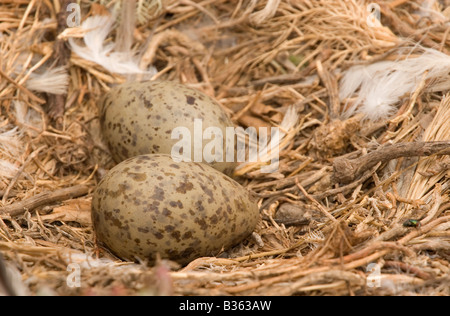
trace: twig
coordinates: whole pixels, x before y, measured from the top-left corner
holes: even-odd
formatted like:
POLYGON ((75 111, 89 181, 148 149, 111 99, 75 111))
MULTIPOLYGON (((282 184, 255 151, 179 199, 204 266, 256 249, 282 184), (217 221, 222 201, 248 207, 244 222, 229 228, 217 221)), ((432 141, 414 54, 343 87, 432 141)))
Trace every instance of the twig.
MULTIPOLYGON (((434 240, 412 246, 413 251, 418 252, 425 250, 439 251, 440 250, 450 252, 450 242, 448 242, 442 239, 436 239, 438 238, 434 239, 434 240)), ((442 233, 440 237, 450 237, 450 233, 449 235, 448 232, 435 232, 434 234, 437 238, 437 233, 442 233), (441 236, 445 234, 447 236, 441 236)), ((427 237, 432 235, 433 234, 427 234, 427 237)))
POLYGON ((136 21, 135 13, 136 9, 136 0, 122 1, 121 14, 121 20, 117 32, 116 46, 116 50, 127 54, 127 58, 131 57, 131 52, 133 41, 133 33, 135 29, 136 21))
MULTIPOLYGON (((55 121, 57 127, 61 125, 60 121, 64 114, 65 105, 67 96, 67 94, 48 94, 48 113, 49 117, 55 121)), ((70 49, 66 45, 65 39, 56 38, 54 45, 54 52, 52 57, 55 61, 55 67, 66 66, 69 62, 71 53, 70 49)), ((70 0, 60 0, 60 11, 57 16, 57 29, 58 35, 63 32, 66 28, 67 24, 67 18, 69 13, 66 9, 71 2, 70 0)))
POLYGON ((319 200, 321 200, 329 196, 334 195, 341 193, 345 195, 346 193, 355 188, 359 185, 362 184, 373 175, 374 172, 378 169, 381 164, 382 163, 378 163, 372 170, 368 171, 359 179, 349 184, 335 189, 331 189, 319 194, 311 195, 314 199, 319 200))
POLYGON ((324 68, 320 60, 319 59, 316 63, 317 72, 328 92, 329 96, 330 105, 329 106, 330 113, 330 117, 334 119, 338 117, 340 112, 340 101, 338 95, 338 89, 337 80, 333 74, 325 69, 324 68))
POLYGON ((310 200, 313 204, 317 206, 321 212, 333 222, 335 223, 337 222, 336 218, 331 215, 322 205, 309 195, 303 187, 298 181, 298 179, 296 179, 296 185, 308 200, 310 200))
POLYGON ((384 263, 384 267, 389 267, 399 269, 405 272, 410 273, 411 273, 424 280, 428 280, 432 278, 432 276, 428 273, 423 271, 418 268, 399 261, 387 261, 384 263))
MULTIPOLYGON (((323 177, 328 175, 331 170, 331 167, 327 166, 326 166, 317 171, 315 171, 306 179, 301 181, 301 185, 304 187, 310 186, 311 185, 322 179, 323 177)), ((271 182, 276 184, 275 189, 276 190, 280 190, 285 188, 288 186, 293 185, 303 176, 301 175, 298 176, 290 177, 284 179, 278 180, 271 182)))
POLYGON ((297 83, 305 78, 305 74, 302 72, 298 73, 296 73, 279 75, 270 77, 267 77, 250 82, 250 84, 251 84, 257 87, 263 86, 268 83, 281 85, 286 84, 297 84, 297 83))
POLYGON ((328 264, 347 263, 366 257, 375 252, 380 251, 378 250, 388 251, 388 249, 397 250, 404 252, 407 256, 414 257, 415 253, 408 248, 396 242, 376 242, 371 245, 367 246, 367 247, 356 252, 345 256, 341 258, 330 259, 323 261, 328 264))
POLYGON ((443 201, 442 192, 442 187, 440 183, 436 183, 436 187, 433 193, 434 201, 434 203, 430 210, 427 211, 427 216, 423 219, 420 222, 421 225, 424 225, 428 223, 434 218, 438 217, 439 215, 440 207, 443 201))
POLYGON ((89 191, 89 187, 85 185, 75 185, 75 186, 67 188, 60 189, 52 192, 44 192, 22 201, 0 208, 0 215, 4 214, 8 214, 11 216, 15 216, 20 215, 27 211, 30 211, 36 208, 41 206, 74 198, 87 194, 89 191))
POLYGON ((450 141, 437 141, 435 142, 420 142, 404 143, 388 145, 383 146, 376 150, 364 156, 351 160, 344 158, 336 158, 333 163, 334 180, 340 183, 349 183, 353 181, 361 175, 367 170, 371 168, 380 162, 384 163, 401 157, 424 156, 439 155, 450 155, 450 141))

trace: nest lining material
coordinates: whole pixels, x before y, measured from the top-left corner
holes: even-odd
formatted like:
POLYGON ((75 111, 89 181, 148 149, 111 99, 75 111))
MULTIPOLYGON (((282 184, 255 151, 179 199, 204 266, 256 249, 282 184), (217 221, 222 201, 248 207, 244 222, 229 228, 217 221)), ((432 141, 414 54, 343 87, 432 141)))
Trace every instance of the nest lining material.
POLYGON ((120 71, 84 54, 69 53, 66 64, 54 65, 57 41, 70 42, 87 47, 84 27, 59 30, 57 17, 62 5, 56 1, 0 1, 0 189, 2 200, 0 212, 0 250, 10 275, 15 275, 15 294, 124 295, 130 294, 175 295, 449 295, 450 225, 448 142, 450 138, 450 96, 445 94, 446 71, 432 77, 426 62, 414 74, 414 84, 408 84, 407 92, 390 99, 390 109, 375 121, 367 119, 364 112, 353 111, 362 101, 363 87, 342 95, 342 82, 349 69, 371 69, 378 63, 401 65, 401 61, 419 57, 431 50, 446 62, 449 54, 447 11, 435 1, 429 8, 403 1, 379 1, 382 19, 375 27, 368 22, 372 15, 364 1, 252 1, 176 1, 128 1, 128 8, 121 9, 120 1, 80 1, 83 22, 92 17, 110 15, 115 19, 97 49, 120 50, 116 55, 106 54, 102 58, 117 58, 136 71, 120 71), (90 195, 101 177, 114 165, 101 138, 96 103, 113 84, 146 78, 178 81, 201 90, 220 101, 238 126, 289 126, 283 131, 278 172, 260 173, 261 162, 242 165, 236 172, 239 181, 258 197, 262 220, 254 234, 232 249, 211 258, 199 258, 183 268, 163 259, 151 268, 142 264, 122 262, 96 245, 90 219, 90 195), (420 157, 409 152, 387 161, 380 160, 360 172, 355 171, 348 183, 337 181, 336 160, 353 167, 370 153, 424 142, 431 146, 445 146, 420 157), (49 108, 49 93, 64 96, 64 114, 54 121, 49 108), (80 268, 80 287, 70 287, 71 268, 80 268), (131 26, 120 16, 134 8, 137 15, 131 26), (409 219, 420 219, 420 227, 406 227, 402 224, 409 219), (132 29, 133 43, 124 42, 122 35, 132 29), (299 118, 294 121, 285 119, 293 110, 299 118))

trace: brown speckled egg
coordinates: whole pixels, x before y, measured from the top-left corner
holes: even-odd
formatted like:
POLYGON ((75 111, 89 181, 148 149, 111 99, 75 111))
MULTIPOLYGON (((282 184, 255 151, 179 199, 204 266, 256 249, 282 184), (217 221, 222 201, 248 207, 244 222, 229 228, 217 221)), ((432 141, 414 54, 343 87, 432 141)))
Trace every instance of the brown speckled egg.
MULTIPOLYGON (((233 123, 219 104, 210 97, 196 90, 175 82, 163 81, 144 81, 127 83, 115 87, 108 92, 103 99, 100 111, 100 119, 103 133, 114 160, 118 163, 130 157, 145 154, 171 154, 174 146, 183 138, 178 134, 171 135, 175 128, 188 128, 190 135, 191 161, 202 162, 207 162, 203 154, 195 156, 194 138, 200 139, 199 143, 203 148, 214 139, 216 134, 208 138, 203 137, 207 128, 214 127, 221 129, 223 140, 222 160, 214 158, 209 160, 211 167, 230 175, 236 166, 235 160, 227 159, 226 154, 227 147, 226 134, 226 127, 234 127, 233 123), (194 129, 194 122, 201 120, 201 129, 194 129)), ((234 146, 230 145, 228 150, 234 152, 234 146)), ((215 155, 215 149, 209 151, 215 155)), ((178 152, 183 155, 181 148, 178 152)), ((189 155, 187 150, 184 155, 189 155)))
POLYGON ((158 252, 162 258, 167 258, 185 264, 198 257, 217 255, 222 249, 226 249, 238 243, 252 233, 259 219, 259 211, 256 203, 252 199, 248 191, 229 177, 205 164, 192 162, 174 162, 169 155, 151 154, 137 156, 126 160, 112 168, 100 182, 94 193, 92 203, 92 220, 97 239, 120 258, 130 260, 142 259, 152 262, 158 252))

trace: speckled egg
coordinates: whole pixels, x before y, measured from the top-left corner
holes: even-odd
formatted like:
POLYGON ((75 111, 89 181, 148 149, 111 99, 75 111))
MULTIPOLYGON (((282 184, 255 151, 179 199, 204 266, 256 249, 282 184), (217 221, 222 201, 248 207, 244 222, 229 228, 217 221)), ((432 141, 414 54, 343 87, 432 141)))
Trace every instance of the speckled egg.
POLYGON ((172 154, 173 147, 181 141, 189 141, 190 153, 186 150, 183 154, 183 147, 179 151, 180 155, 190 156, 190 161, 211 163, 211 167, 230 175, 236 166, 235 159, 227 159, 226 151, 235 151, 233 144, 227 147, 226 134, 226 127, 234 127, 233 123, 221 106, 210 97, 196 90, 175 82, 163 81, 144 81, 127 83, 115 87, 106 94, 101 103, 100 120, 103 133, 114 160, 118 163, 128 158, 143 154, 172 154), (222 146, 217 151, 222 158, 215 157, 215 148, 209 158, 205 158, 202 151, 205 146, 215 138, 207 134, 207 138, 202 137, 209 127, 219 129, 223 136, 222 146), (177 129, 184 128, 189 131, 189 138, 180 136, 177 129), (199 155, 195 156, 196 149, 194 139, 199 139, 197 148, 201 146, 199 155))
POLYGON ((120 258, 128 260, 142 259, 152 262, 158 252, 162 258, 167 258, 185 264, 198 257, 217 255, 222 249, 226 249, 238 243, 252 233, 259 219, 258 206, 245 188, 224 174, 203 163, 187 162, 174 163, 169 155, 150 154, 137 156, 126 160, 112 168, 101 181, 93 194, 92 207, 92 217, 94 229, 98 240, 120 258))

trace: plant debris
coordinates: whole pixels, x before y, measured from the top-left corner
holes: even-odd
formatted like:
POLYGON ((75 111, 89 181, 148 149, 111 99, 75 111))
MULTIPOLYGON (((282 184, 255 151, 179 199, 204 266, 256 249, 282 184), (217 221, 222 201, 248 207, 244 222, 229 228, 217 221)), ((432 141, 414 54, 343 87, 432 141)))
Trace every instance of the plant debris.
MULTIPOLYGON (((248 0, 225 1, 145 0, 131 1, 124 8, 119 0, 78 0, 81 17, 80 26, 65 28, 62 22, 67 1, 0 0, 0 248, 0 294, 70 295, 449 295, 450 249, 450 145, 450 100, 448 71, 433 77, 426 66, 415 68, 415 82, 401 87, 407 91, 388 99, 388 111, 371 117, 362 115, 356 108, 364 106, 363 85, 351 85, 342 93, 342 79, 352 71, 382 64, 393 66, 433 51, 443 58, 450 53, 449 14, 442 2, 378 1, 381 19, 375 19, 367 1, 351 0, 252 1, 248 0), (121 261, 96 243, 89 216, 91 193, 105 173, 115 165, 102 139, 97 106, 105 92, 117 83, 148 78, 177 81, 200 90, 219 101, 237 125, 244 127, 282 127, 278 169, 268 174, 260 171, 268 160, 242 164, 234 177, 257 197, 261 216, 256 232, 234 248, 211 257, 197 259, 183 267, 162 259, 154 265, 121 261), (101 34, 86 28, 95 21, 107 21, 101 34), (4 270, 14 271, 15 283, 4 279, 4 270), (57 100, 48 94, 49 87, 63 92, 57 100), (136 19, 126 18, 135 5, 136 19)), ((393 80, 392 88, 405 82, 393 80)))

